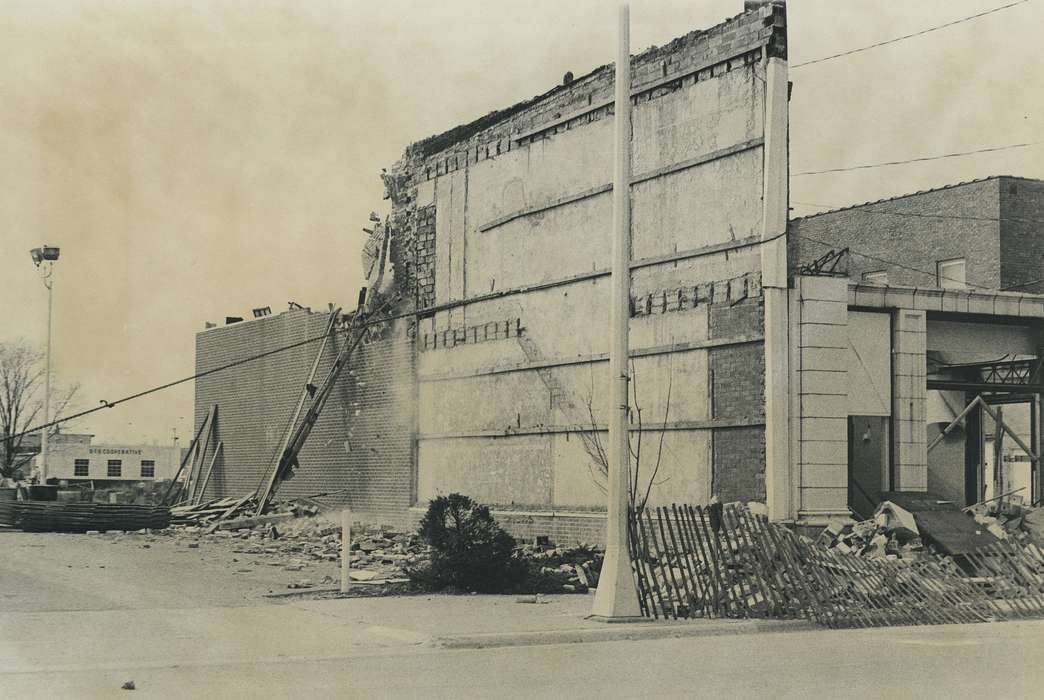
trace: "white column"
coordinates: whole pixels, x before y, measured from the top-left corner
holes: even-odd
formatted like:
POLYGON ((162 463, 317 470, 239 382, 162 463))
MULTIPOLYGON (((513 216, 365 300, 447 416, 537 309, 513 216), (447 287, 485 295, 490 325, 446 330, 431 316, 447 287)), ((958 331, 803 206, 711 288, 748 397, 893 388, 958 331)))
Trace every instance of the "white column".
POLYGON ((640 612, 627 541, 628 536, 627 517, 630 454, 628 440, 628 361, 630 305, 629 301, 631 226, 630 218, 631 128, 629 28, 629 7, 622 4, 619 14, 619 37, 615 78, 615 145, 613 217, 614 225, 611 289, 612 297, 611 312, 609 445, 606 555, 602 567, 592 611, 593 615, 605 619, 636 617, 640 612))
POLYGON ((786 61, 778 58, 768 58, 765 62, 766 86, 763 179, 763 216, 761 257, 765 322, 765 392, 766 496, 769 516, 773 521, 795 518, 790 459, 789 360, 789 313, 786 227, 788 218, 788 78, 786 61))

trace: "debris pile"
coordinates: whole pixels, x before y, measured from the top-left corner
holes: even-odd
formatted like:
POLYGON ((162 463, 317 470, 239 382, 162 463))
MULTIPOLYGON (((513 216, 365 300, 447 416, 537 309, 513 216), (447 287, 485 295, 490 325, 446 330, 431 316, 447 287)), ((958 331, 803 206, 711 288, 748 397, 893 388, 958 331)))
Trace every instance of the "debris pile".
POLYGON ((249 497, 232 497, 219 499, 195 505, 180 505, 170 508, 172 525, 209 526, 222 529, 240 529, 256 525, 276 522, 302 516, 313 516, 318 514, 320 509, 317 505, 294 501, 284 501, 271 503, 268 509, 269 513, 259 516, 255 515, 258 505, 258 500, 252 493, 249 497))
MULTIPOLYGON (((203 504, 180 506, 171 509, 171 529, 164 533, 191 546, 208 541, 228 542, 232 554, 257 557, 257 561, 291 571, 305 571, 312 562, 340 562, 341 544, 341 525, 321 515, 317 506, 305 502, 285 501, 272 503, 272 514, 254 516, 256 499, 226 498, 203 504)), ((410 571, 423 568, 430 558, 429 550, 416 533, 404 533, 385 527, 371 527, 355 524, 352 529, 350 576, 353 582, 371 586, 404 584, 410 580, 410 571)), ((521 593, 584 593, 596 586, 603 554, 593 547, 583 544, 569 548, 524 543, 517 552, 528 564, 528 575, 519 587, 521 593)), ((308 589, 335 582, 303 578, 290 584, 290 588, 308 589)))
POLYGON ((882 502, 871 519, 852 524, 832 523, 821 533, 818 543, 842 553, 871 558, 918 560, 927 552, 956 557, 962 562, 965 555, 1002 541, 1012 540, 1023 545, 1035 544, 1044 547, 1044 509, 1036 509, 1023 505, 1020 499, 1007 500, 1002 506, 977 505, 963 509, 948 501, 905 497, 905 506, 891 501, 882 502))
POLYGON ((913 511, 891 502, 870 521, 828 531, 817 541, 768 520, 742 504, 660 507, 631 512, 631 545, 642 610, 646 616, 672 618, 713 617, 802 617, 830 627, 869 627, 903 624, 941 624, 1044 617, 1044 550, 1033 544, 1023 546, 1012 538, 1001 542, 964 513, 948 509, 913 511))
POLYGON ((538 546, 525 544, 521 548, 521 555, 529 563, 529 574, 520 587, 527 593, 586 593, 591 588, 596 588, 604 554, 589 545, 581 544, 571 548, 538 546))

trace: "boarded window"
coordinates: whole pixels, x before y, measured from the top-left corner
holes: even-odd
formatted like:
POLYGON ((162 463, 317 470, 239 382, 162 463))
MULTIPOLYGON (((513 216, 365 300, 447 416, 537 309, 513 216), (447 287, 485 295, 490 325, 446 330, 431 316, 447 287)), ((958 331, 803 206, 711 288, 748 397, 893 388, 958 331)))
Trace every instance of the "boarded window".
POLYGON ((966 267, 964 258, 945 260, 937 262, 937 285, 941 288, 963 289, 967 288, 966 279, 966 267))

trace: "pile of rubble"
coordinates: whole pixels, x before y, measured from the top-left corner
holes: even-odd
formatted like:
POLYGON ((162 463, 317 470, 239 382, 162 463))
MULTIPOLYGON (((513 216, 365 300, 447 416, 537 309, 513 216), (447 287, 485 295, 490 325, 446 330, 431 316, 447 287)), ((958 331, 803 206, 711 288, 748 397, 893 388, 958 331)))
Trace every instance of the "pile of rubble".
POLYGON ((529 577, 520 587, 527 593, 585 593, 591 588, 597 587, 599 573, 602 565, 603 553, 588 545, 582 544, 569 548, 528 545, 521 546, 521 556, 529 562, 529 577))
POLYGON ((1021 499, 1011 498, 999 504, 979 504, 960 510, 953 502, 922 500, 916 502, 917 508, 910 510, 892 501, 881 502, 872 518, 852 524, 832 523, 820 535, 819 543, 845 554, 851 554, 867 558, 901 559, 918 560, 926 553, 961 556, 985 546, 1008 540, 1044 547, 1044 508, 1033 508, 1024 504, 1021 499))
MULTIPOLYGON (((197 547, 199 541, 224 541, 229 543, 233 554, 262 556, 266 563, 292 571, 302 571, 313 562, 340 562, 341 525, 320 515, 318 506, 300 501, 284 501, 272 504, 270 514, 255 517, 256 501, 231 498, 198 505, 172 508, 170 535, 197 547)), ((430 559, 428 548, 415 533, 402 533, 389 528, 352 525, 350 576, 353 582, 377 586, 397 586, 410 580, 409 571, 423 568, 430 559)), ((603 553, 585 545, 569 548, 558 548, 544 545, 522 544, 518 554, 529 563, 529 574, 518 590, 526 593, 583 593, 596 586, 603 553)), ((310 588, 335 582, 331 580, 302 579, 290 584, 291 588, 310 588)))
POLYGON ((976 523, 984 527, 997 538, 1001 540, 1013 539, 1022 543, 1033 543, 1044 548, 1044 508, 1035 508, 1024 505, 1021 498, 1005 502, 1003 506, 991 512, 986 506, 972 507, 971 513, 976 523))

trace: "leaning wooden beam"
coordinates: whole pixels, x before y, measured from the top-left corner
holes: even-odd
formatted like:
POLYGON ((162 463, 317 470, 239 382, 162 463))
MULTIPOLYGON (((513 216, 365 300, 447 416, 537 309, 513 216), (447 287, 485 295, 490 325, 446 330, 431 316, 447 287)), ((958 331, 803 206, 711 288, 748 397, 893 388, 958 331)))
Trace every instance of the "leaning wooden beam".
POLYGON ((1034 462, 1039 461, 1039 457, 1022 440, 1003 420, 990 406, 983 401, 982 406, 991 416, 996 421, 1000 424, 1003 429, 1034 462))
POLYGON ((955 427, 974 409, 983 402, 981 396, 976 396, 946 427, 932 442, 927 448, 928 453, 940 443, 951 430, 955 427))
POLYGON ((202 423, 180 463, 179 468, 168 486, 163 498, 163 502, 167 503, 171 491, 181 475, 190 456, 192 456, 196 447, 200 436, 206 426, 209 416, 209 412, 206 420, 202 423))
POLYGON ((287 424, 282 440, 273 460, 268 467, 266 483, 256 515, 261 515, 263 508, 266 504, 268 495, 271 491, 278 475, 280 463, 293 435, 306 399, 310 396, 314 396, 314 390, 313 381, 337 320, 341 314, 341 306, 330 313, 322 343, 315 356, 309 373, 294 410, 287 424))
POLYGON ((214 466, 218 456, 223 448, 223 441, 219 441, 215 449, 202 482, 195 499, 195 504, 199 504, 204 495, 213 471, 214 466))
POLYGON ((206 431, 201 447, 198 451, 189 474, 187 493, 188 500, 191 502, 195 499, 200 473, 203 467, 205 458, 212 438, 217 430, 215 425, 218 411, 218 405, 214 404, 208 415, 207 421, 209 426, 206 431))

